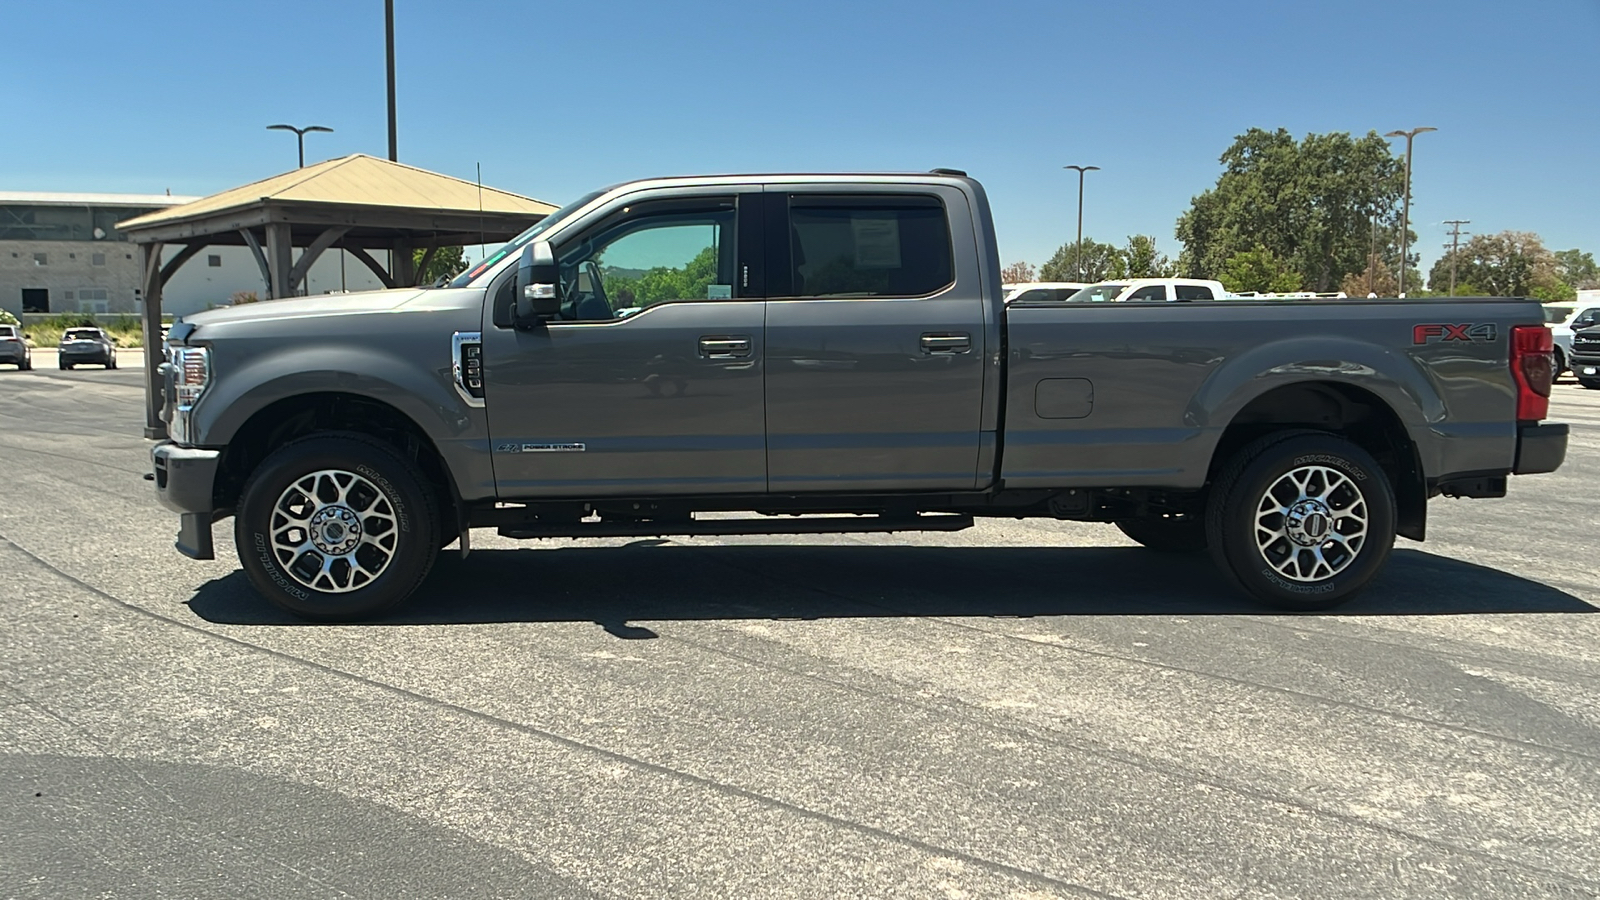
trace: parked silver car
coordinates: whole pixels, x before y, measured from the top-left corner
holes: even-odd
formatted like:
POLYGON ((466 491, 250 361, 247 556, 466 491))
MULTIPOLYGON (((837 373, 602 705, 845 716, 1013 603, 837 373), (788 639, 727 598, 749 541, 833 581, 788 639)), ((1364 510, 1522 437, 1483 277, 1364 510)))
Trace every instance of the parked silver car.
POLYGON ((17 325, 0 324, 0 364, 11 364, 24 371, 32 369, 31 348, 17 325))
POLYGON ((68 370, 79 364, 91 364, 102 365, 108 369, 117 369, 115 342, 101 329, 94 327, 68 328, 64 333, 59 344, 59 369, 68 370))

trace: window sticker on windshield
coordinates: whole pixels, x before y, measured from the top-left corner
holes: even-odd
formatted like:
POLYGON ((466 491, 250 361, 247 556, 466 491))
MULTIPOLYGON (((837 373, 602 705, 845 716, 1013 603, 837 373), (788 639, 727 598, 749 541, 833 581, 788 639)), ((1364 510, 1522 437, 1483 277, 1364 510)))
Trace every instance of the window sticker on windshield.
POLYGON ((855 268, 860 269, 881 269, 901 267, 900 233, 898 216, 886 215, 851 215, 851 221, 855 250, 855 268))
POLYGON ((707 299, 732 299, 732 285, 724 284, 709 284, 707 287, 707 299))

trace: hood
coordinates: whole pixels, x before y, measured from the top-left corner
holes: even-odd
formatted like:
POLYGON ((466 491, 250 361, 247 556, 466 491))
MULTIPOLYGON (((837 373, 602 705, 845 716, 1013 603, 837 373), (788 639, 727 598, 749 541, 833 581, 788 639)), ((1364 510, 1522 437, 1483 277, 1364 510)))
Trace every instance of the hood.
POLYGON ((278 300, 268 300, 211 310, 183 317, 183 321, 197 326, 235 322, 390 311, 428 292, 420 287, 388 290, 319 295, 278 300))

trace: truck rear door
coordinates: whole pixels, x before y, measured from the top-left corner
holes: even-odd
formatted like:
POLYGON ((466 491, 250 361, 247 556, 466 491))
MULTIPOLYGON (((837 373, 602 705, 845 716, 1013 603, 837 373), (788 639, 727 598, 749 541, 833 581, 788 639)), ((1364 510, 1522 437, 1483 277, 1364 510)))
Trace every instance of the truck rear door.
POLYGON ((767 368, 765 385, 768 487, 771 492, 941 490, 972 489, 977 481, 985 351, 984 309, 971 209, 961 191, 941 185, 793 184, 766 187, 767 368))

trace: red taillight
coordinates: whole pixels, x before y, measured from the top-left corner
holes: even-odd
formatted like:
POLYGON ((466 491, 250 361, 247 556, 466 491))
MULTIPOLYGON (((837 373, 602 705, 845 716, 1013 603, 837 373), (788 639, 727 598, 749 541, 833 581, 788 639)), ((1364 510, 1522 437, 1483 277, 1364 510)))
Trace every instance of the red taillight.
POLYGON ((1536 421, 1547 417, 1554 372, 1553 339, 1551 330, 1543 325, 1521 325, 1512 327, 1511 354, 1510 365, 1517 389, 1516 419, 1520 421, 1536 421))

